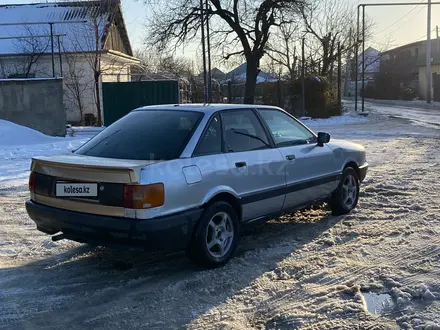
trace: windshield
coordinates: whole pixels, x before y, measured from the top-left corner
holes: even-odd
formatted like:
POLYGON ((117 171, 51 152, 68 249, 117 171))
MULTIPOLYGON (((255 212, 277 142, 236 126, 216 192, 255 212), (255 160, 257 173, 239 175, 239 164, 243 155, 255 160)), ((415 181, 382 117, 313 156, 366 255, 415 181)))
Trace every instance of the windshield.
POLYGON ((99 157, 123 159, 142 160, 166 160, 175 159, 179 157, 198 124, 203 116, 201 112, 166 110, 148 110, 132 112, 107 128, 77 150, 76 154, 99 157))

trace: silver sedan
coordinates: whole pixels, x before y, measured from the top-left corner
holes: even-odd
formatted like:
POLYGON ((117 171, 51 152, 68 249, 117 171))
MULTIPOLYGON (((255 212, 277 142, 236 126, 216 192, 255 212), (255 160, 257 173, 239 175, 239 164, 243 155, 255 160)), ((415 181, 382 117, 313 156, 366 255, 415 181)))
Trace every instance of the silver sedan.
POLYGON ((175 105, 143 107, 133 111, 104 130, 71 154, 47 157, 35 157, 32 162, 29 183, 31 198, 26 203, 27 212, 37 225, 37 229, 53 236, 53 240, 67 239, 94 244, 137 247, 144 249, 186 249, 192 260, 206 267, 214 267, 225 264, 231 258, 238 243, 241 228, 317 202, 328 200, 334 215, 346 214, 356 207, 359 195, 359 186, 365 177, 368 166, 363 146, 344 141, 330 142, 330 136, 324 132, 316 134, 282 109, 268 106, 220 105, 175 105))

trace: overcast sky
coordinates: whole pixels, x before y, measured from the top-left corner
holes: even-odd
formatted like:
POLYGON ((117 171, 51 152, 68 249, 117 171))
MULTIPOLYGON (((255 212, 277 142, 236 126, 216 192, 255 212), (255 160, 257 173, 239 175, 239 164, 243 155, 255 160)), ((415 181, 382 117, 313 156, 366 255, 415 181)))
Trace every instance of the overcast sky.
MULTIPOLYGON (((427 15, 426 6, 421 6, 387 7, 367 7, 366 11, 368 16, 376 23, 373 36, 374 46, 380 50, 380 48, 390 48, 426 38, 427 28, 427 15)), ((145 34, 145 21, 147 14, 147 8, 142 0, 122 0, 122 6, 126 24, 131 42, 134 49, 142 47, 145 34)), ((422 3, 428 1, 414 0, 410 1, 406 0, 345 0, 356 5, 360 3, 395 2, 418 2, 422 3)), ((433 5, 432 22, 431 28, 435 29, 436 25, 440 25, 440 5, 433 5)), ((0 0, 0 4, 39 2, 43 1, 6 0, 0 0)), ((195 47, 190 47, 193 49, 188 49, 181 55, 188 56, 194 55, 195 47)), ((435 31, 431 36, 435 39, 435 31)))

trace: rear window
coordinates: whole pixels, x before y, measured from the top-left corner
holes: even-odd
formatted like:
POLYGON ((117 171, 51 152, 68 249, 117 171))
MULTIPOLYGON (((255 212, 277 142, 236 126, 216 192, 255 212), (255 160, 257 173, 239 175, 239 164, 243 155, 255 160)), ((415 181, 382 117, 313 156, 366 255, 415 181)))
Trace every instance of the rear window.
POLYGON ((198 124, 203 116, 201 112, 166 110, 148 110, 132 112, 107 128, 77 150, 76 154, 99 157, 123 159, 142 160, 166 160, 175 159, 179 157, 198 124))

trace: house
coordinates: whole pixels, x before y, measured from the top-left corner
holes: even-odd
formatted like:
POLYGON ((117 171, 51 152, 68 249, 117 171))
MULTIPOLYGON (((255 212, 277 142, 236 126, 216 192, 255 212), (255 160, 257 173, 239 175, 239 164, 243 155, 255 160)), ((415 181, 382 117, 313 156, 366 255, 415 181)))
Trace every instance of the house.
MULTIPOLYGON (((213 81, 222 82, 226 81, 226 73, 217 68, 213 68, 211 71, 211 77, 213 81)), ((199 74, 198 74, 197 78, 203 80, 204 78, 204 73, 203 71, 199 74)), ((207 79, 208 77, 208 69, 207 71, 207 79)))
MULTIPOLYGON (((431 74, 432 72, 431 81, 431 96, 434 101, 440 102, 440 52, 434 51, 431 56, 431 74)), ((420 98, 425 99, 427 94, 426 64, 426 58, 424 55, 423 57, 419 57, 418 62, 418 91, 420 98)))
POLYGON ((15 5, 0 5, 0 79, 17 78, 31 78, 64 77, 64 104, 68 123, 83 124, 86 118, 91 122, 102 116, 102 90, 100 85, 104 82, 131 81, 131 67, 139 65, 140 61, 134 57, 128 36, 119 0, 106 0, 102 1, 89 1, 42 3, 15 5))
MULTIPOLYGON (((362 83, 363 60, 365 57, 364 77, 367 85, 374 82, 380 70, 380 65, 381 53, 376 49, 372 47, 368 47, 365 51, 365 56, 362 52, 358 57, 358 80, 357 84, 358 86, 358 90, 361 89, 362 83)), ((355 79, 356 81, 355 72, 355 58, 353 58, 348 61, 346 76, 351 78, 345 81, 350 83, 345 88, 345 96, 353 96, 355 93, 355 79)))
MULTIPOLYGON (((229 80, 233 81, 235 83, 242 83, 244 84, 246 80, 246 68, 247 66, 245 62, 237 67, 226 74, 226 79, 229 80)), ((263 71, 260 71, 257 77, 257 83, 271 82, 275 82, 279 80, 268 73, 267 73, 263 71)))
POLYGON ((419 41, 408 44, 383 52, 382 56, 380 69, 381 75, 382 85, 387 87, 387 98, 400 98, 401 90, 408 87, 412 88, 417 92, 419 88, 418 84, 419 80, 419 74, 418 61, 420 56, 426 56, 426 41, 419 41))
POLYGON ((362 75, 363 58, 365 58, 365 63, 364 72, 365 80, 374 80, 377 74, 379 73, 380 67, 381 52, 372 47, 368 47, 365 51, 365 56, 361 53, 358 58, 358 78, 361 79, 362 75))
POLYGON ((226 74, 224 72, 217 68, 213 68, 211 71, 211 75, 212 79, 213 79, 220 82, 226 80, 226 74))
MULTIPOLYGON (((398 90, 410 88, 421 98, 426 98, 426 76, 425 72, 426 64, 426 48, 427 40, 423 40, 408 44, 383 52, 380 67, 381 77, 384 81, 382 86, 387 86, 391 98, 396 98, 398 90)), ((431 50, 431 58, 437 61, 440 57, 440 38, 431 41, 432 45, 431 50)), ((440 73, 433 65, 433 73, 440 73)), ((437 95, 440 94, 438 90, 437 95)))

